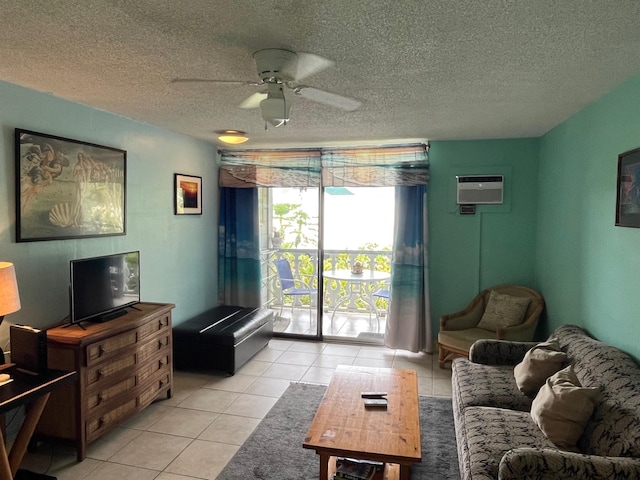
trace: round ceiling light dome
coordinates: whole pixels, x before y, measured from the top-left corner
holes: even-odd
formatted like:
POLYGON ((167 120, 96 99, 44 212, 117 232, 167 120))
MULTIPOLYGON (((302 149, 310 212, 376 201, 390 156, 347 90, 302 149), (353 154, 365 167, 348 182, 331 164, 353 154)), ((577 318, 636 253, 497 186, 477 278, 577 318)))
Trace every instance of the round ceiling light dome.
POLYGON ((249 140, 249 138, 244 131, 229 129, 231 130, 221 130, 214 132, 218 134, 218 140, 224 143, 235 145, 244 143, 249 140))

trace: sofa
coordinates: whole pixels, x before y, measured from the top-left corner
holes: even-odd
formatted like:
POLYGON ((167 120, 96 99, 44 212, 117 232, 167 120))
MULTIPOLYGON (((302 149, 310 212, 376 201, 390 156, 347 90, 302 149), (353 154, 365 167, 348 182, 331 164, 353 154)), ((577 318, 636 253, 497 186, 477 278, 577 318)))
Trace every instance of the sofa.
POLYGON ((590 387, 597 391, 592 402, 593 408, 573 451, 557 447, 545 434, 534 420, 531 412, 536 393, 527 395, 521 392, 515 379, 514 368, 537 343, 496 340, 479 340, 473 344, 468 358, 456 358, 452 363, 452 395, 454 418, 461 478, 477 480, 492 479, 542 480, 551 479, 640 479, 640 366, 626 353, 591 337, 581 327, 566 325, 557 329, 550 337, 566 355, 567 368, 572 368, 582 387, 590 387))

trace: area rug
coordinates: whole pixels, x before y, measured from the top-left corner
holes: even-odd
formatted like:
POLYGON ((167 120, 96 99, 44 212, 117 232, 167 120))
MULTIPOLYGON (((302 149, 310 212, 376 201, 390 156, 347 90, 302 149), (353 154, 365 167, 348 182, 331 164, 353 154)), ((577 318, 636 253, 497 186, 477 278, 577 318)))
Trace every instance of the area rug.
MULTIPOLYGON (((218 480, 258 479, 263 480, 317 480, 319 469, 319 458, 315 451, 302 448, 302 442, 326 389, 326 386, 298 383, 292 383, 216 479, 218 480)), ((450 480, 459 479, 456 445, 451 400, 446 398, 428 397, 419 397, 421 432, 422 462, 413 466, 411 473, 411 480, 450 480)))

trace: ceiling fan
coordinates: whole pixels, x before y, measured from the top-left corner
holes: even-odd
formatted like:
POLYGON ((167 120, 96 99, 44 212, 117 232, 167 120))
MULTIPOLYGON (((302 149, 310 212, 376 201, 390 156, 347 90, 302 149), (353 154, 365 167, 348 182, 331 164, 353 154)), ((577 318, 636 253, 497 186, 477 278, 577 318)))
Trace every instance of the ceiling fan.
POLYGON ((332 61, 314 54, 272 48, 256 51, 253 55, 260 81, 242 81, 193 78, 177 78, 172 80, 173 83, 204 82, 248 85, 266 87, 266 90, 252 94, 239 105, 240 108, 248 109, 260 107, 266 128, 268 124, 278 127, 289 123, 290 104, 289 100, 290 92, 301 97, 348 111, 353 111, 359 108, 361 102, 355 99, 339 95, 302 84, 300 81, 333 65, 332 61))

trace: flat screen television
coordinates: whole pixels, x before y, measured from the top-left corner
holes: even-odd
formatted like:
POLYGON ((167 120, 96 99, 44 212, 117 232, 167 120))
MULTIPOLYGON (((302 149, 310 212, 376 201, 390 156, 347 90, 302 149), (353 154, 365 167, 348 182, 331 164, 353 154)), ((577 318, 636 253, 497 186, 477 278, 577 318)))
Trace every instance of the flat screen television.
POLYGON ((140 301, 140 256, 139 251, 128 252, 90 258, 71 260, 70 265, 70 297, 71 323, 76 323, 88 320, 99 322, 116 318, 126 313, 126 307, 134 305, 140 301))

